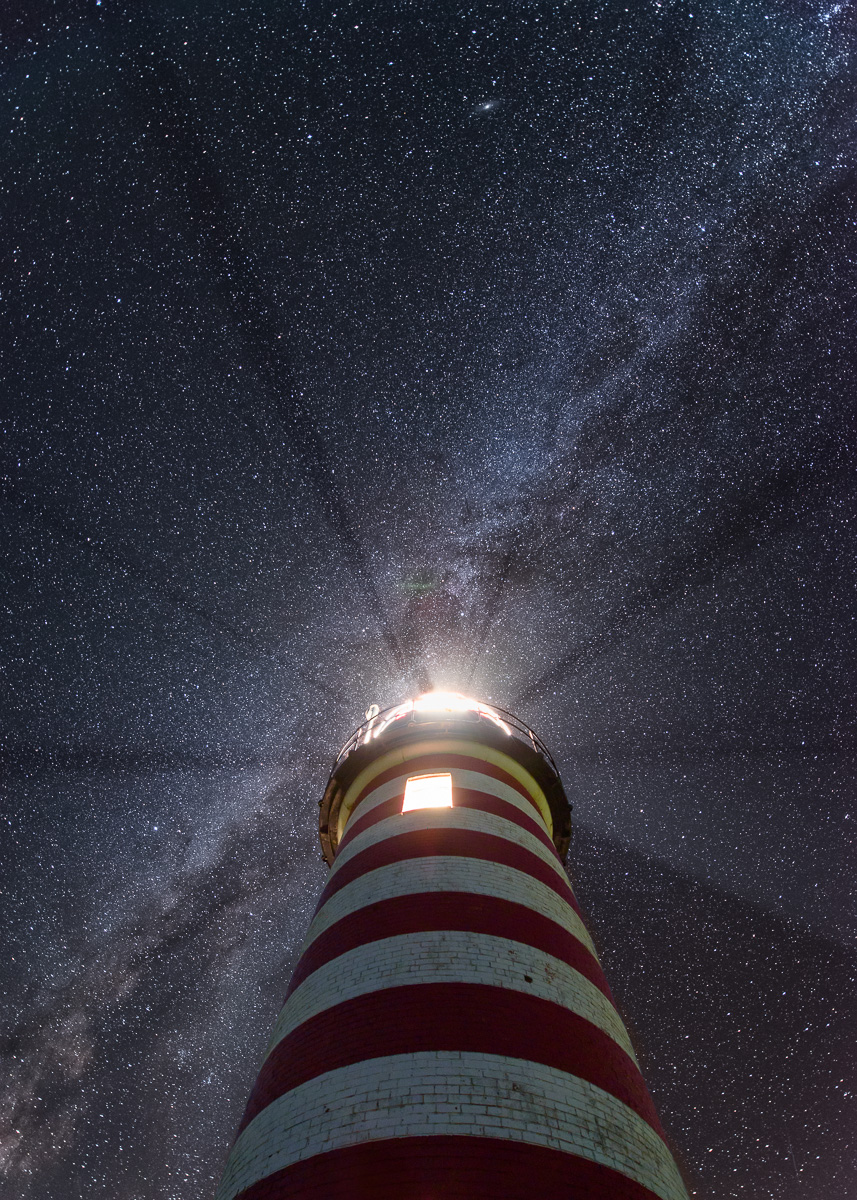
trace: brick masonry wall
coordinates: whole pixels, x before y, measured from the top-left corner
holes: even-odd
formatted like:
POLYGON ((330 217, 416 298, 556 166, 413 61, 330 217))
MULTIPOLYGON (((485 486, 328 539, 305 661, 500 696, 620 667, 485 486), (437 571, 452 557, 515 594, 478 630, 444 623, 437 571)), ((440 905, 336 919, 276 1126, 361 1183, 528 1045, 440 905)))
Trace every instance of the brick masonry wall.
POLYGON ((460 982, 500 987, 539 997, 574 1011, 608 1034, 632 1057, 634 1053, 627 1032, 612 1003, 594 983, 554 955, 503 937, 457 930, 435 929, 374 940, 342 954, 315 970, 289 997, 278 1018, 268 1050, 306 1020, 342 1001, 387 988, 424 984, 460 982))
POLYGON ((479 809, 457 806, 450 809, 421 809, 404 813, 399 811, 387 819, 365 829, 352 840, 344 843, 331 869, 328 887, 335 882, 352 860, 385 842, 399 842, 404 835, 425 830, 475 832, 502 838, 536 856, 552 870, 567 888, 567 877, 553 847, 532 831, 512 819, 479 809))
POLYGON ((545 915, 567 929, 595 954, 591 939, 579 915, 569 902, 539 880, 511 867, 488 860, 438 855, 430 858, 393 862, 367 872, 328 899, 318 910, 310 926, 303 950, 307 949, 313 940, 337 921, 374 901, 409 895, 422 895, 438 892, 458 892, 503 898, 524 905, 536 913, 545 915))
MULTIPOLYGON (((519 1141, 581 1157, 616 1171, 664 1200, 685 1200, 686 1194, 669 1150, 650 1125, 605 1091, 561 1071, 517 1059, 483 1054, 427 1052, 378 1058, 327 1073, 292 1090, 265 1108, 238 1138, 216 1200, 232 1200, 258 1180, 296 1162, 368 1140, 456 1134, 519 1141)), ((538 1194, 538 1179, 530 1179, 531 1194, 538 1194)), ((407 1197, 407 1175, 402 1181, 402 1194, 407 1197)))
POLYGON ((440 1194, 483 1200, 541 1195, 586 1200, 686 1200, 684 1189, 538 802, 497 759, 482 764, 471 754, 433 754, 386 767, 354 797, 338 851, 225 1171, 216 1200, 278 1200, 322 1195, 427 1200, 440 1194), (400 811, 408 776, 444 770, 453 776, 453 808, 400 811))
POLYGON ((412 750, 391 756, 383 756, 367 775, 364 771, 364 784, 355 781, 342 803, 337 836, 341 837, 355 809, 371 794, 392 779, 440 770, 473 770, 503 782, 517 792, 536 808, 551 836, 550 813, 544 794, 529 774, 519 769, 512 760, 472 743, 468 751, 460 744, 455 747, 434 742, 424 743, 435 748, 433 753, 412 750), (394 760, 381 770, 384 758, 394 760), (433 765, 442 761, 442 768, 433 765))
POLYGON ((329 1200, 468 1200, 478 1197, 494 1197, 503 1200, 532 1200, 536 1191, 539 1200, 657 1200, 656 1194, 621 1173, 586 1158, 542 1146, 505 1139, 438 1134, 426 1136, 366 1141, 306 1159, 267 1175, 242 1193, 242 1200, 280 1200, 314 1195, 329 1200))
MULTIPOLYGON (((519 785, 513 786, 509 779, 499 779, 496 775, 488 775, 476 769, 450 766, 448 771, 453 777, 453 784, 457 796, 465 789, 492 795, 516 807, 523 813, 531 817, 534 822, 548 833, 541 814, 530 798, 523 794, 519 785)), ((379 806, 403 795, 405 782, 410 775, 418 773, 411 768, 404 776, 400 770, 382 785, 369 789, 351 812, 342 839, 363 820, 365 816, 379 806)))

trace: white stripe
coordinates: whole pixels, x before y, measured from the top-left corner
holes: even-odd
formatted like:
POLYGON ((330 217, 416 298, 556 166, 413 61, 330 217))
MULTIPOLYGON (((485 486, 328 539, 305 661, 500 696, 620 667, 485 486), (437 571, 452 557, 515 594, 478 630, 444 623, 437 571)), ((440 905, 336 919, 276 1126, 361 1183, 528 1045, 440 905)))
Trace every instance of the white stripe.
POLYGON ((664 1200, 688 1200, 673 1158, 656 1132, 628 1106, 603 1090, 566 1072, 524 1060, 480 1053, 422 1052, 373 1059, 336 1069, 296 1087, 266 1106, 240 1134, 229 1159, 215 1200, 233 1200, 245 1188, 283 1168, 319 1154, 372 1140, 431 1135, 481 1136, 543 1146, 585 1158, 622 1173, 664 1200))
POLYGON ((306 1020, 346 1000, 384 989, 430 983, 466 983, 501 987, 553 1002, 588 1020, 609 1036, 636 1062, 628 1034, 614 1006, 590 980, 556 957, 517 941, 492 935, 454 930, 434 930, 379 939, 345 952, 313 972, 292 993, 279 1014, 266 1054, 270 1054, 276 1044, 306 1020))
POLYGON ((557 923, 583 943, 592 954, 597 955, 591 938, 578 914, 568 902, 545 884, 523 871, 487 860, 455 856, 434 856, 396 862, 365 873, 338 891, 323 904, 312 921, 302 948, 302 954, 316 937, 343 917, 371 903, 399 896, 450 891, 490 896, 520 904, 557 923))
POLYGON ((405 773, 386 782, 367 794, 365 798, 349 812, 343 834, 351 821, 355 821, 379 805, 399 795, 403 795, 406 780, 417 772, 405 773))
POLYGON ((535 855, 568 885, 568 879, 565 870, 553 849, 544 845, 535 834, 508 819, 481 810, 454 807, 437 809, 426 808, 393 815, 364 830, 339 851, 331 869, 330 878, 334 878, 343 865, 365 850, 386 840, 407 833, 433 829, 445 829, 483 833, 502 838, 535 855))
MULTIPOLYGON (((466 770, 453 767, 443 768, 452 775, 453 787, 480 791, 504 800, 535 820, 539 827, 547 833, 547 828, 541 815, 532 801, 528 800, 508 784, 477 771, 466 770)), ((414 775, 412 771, 387 782, 368 794, 352 811, 349 817, 349 822, 358 820, 378 806, 403 793, 407 779, 414 775)))

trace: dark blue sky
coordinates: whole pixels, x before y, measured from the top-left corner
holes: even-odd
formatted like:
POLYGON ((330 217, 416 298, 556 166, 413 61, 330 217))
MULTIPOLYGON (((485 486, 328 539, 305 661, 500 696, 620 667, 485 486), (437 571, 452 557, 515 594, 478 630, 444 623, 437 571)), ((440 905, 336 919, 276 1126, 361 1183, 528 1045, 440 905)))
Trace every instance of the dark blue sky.
POLYGON ((556 755, 576 811, 570 866, 694 1195, 711 1200, 849 1200, 855 1193, 854 653, 855 25, 853 4, 727 2, 372 4, 30 2, 2 18, 0 351, 3 373, 4 728, 0 902, 10 949, 3 978, 1 1200, 185 1200, 212 1192, 323 878, 315 811, 334 753, 371 702, 390 704, 429 684, 458 688, 508 707, 533 724, 556 755))

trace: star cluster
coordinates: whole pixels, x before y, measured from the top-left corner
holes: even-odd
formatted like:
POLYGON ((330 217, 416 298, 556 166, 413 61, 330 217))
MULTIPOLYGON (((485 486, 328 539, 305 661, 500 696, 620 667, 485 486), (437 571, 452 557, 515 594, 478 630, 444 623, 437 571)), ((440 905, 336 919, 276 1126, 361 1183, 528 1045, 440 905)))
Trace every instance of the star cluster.
POLYGON ((332 756, 372 701, 386 706, 429 686, 451 687, 507 707, 532 724, 555 753, 575 809, 569 866, 693 1195, 706 1200, 848 1200, 857 1190, 853 795, 855 183, 853 4, 748 0, 448 4, 161 0, 152 4, 44 0, 3 19, 0 325, 3 379, 4 730, 0 886, 4 933, 0 1171, 1 1200, 184 1200, 212 1193, 324 876, 314 826, 332 756))

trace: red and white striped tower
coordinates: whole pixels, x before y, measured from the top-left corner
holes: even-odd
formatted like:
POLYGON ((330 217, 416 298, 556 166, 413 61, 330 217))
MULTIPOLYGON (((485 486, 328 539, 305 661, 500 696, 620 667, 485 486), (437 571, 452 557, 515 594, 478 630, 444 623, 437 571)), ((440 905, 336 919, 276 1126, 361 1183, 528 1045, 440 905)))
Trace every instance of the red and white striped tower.
POLYGON ((510 717, 461 697, 435 694, 370 718, 341 754, 321 804, 321 841, 330 872, 223 1176, 216 1200, 686 1200, 687 1195, 562 865, 570 833, 569 807, 555 767, 538 739, 510 717))

